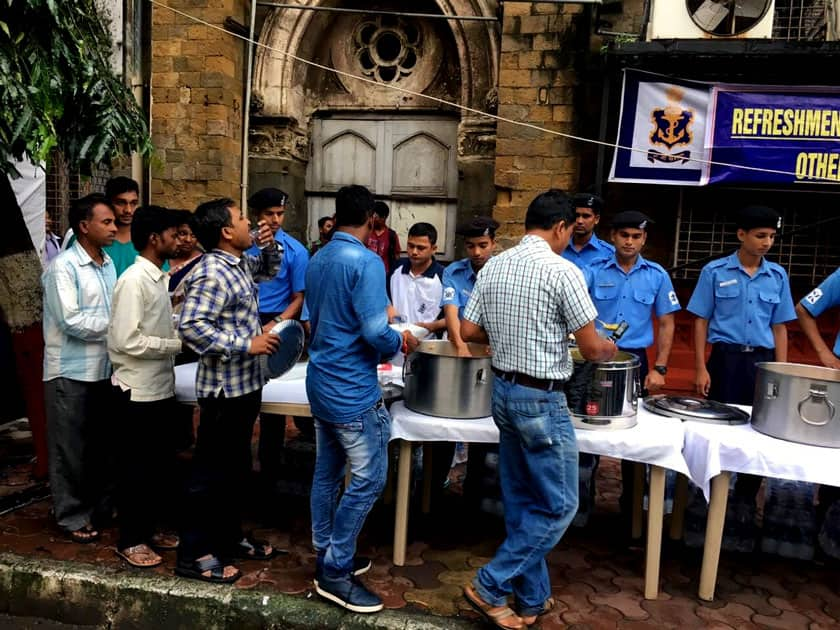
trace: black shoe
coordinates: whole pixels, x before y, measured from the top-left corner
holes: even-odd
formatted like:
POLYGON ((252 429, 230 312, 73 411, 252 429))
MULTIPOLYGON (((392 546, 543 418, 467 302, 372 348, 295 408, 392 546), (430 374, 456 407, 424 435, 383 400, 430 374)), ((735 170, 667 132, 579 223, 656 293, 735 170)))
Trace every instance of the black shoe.
POLYGON ((380 598, 365 587, 355 576, 349 575, 338 578, 333 578, 321 573, 315 581, 315 590, 322 597, 350 611, 360 613, 374 613, 383 609, 383 604, 380 598))

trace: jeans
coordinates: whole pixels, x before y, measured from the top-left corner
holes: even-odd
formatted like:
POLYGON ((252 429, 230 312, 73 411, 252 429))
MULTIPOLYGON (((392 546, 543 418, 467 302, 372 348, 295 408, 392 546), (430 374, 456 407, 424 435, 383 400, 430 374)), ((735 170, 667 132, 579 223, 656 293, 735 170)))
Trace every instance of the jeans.
POLYGON ((385 486, 388 462, 387 449, 390 436, 390 416, 381 401, 350 422, 336 423, 315 417, 316 443, 316 459, 311 494, 312 538, 314 547, 319 557, 324 556, 320 569, 329 577, 345 577, 352 571, 357 537, 369 512, 385 486), (352 478, 339 501, 338 496, 344 477, 345 460, 349 463, 352 478))
POLYGON ((492 560, 478 571, 473 585, 483 600, 494 606, 505 606, 508 594, 513 593, 521 615, 540 614, 551 593, 545 557, 559 541, 574 517, 578 506, 578 453, 575 435, 563 392, 547 392, 494 378, 492 412, 500 433, 499 456, 499 470, 506 529, 506 537, 492 560))

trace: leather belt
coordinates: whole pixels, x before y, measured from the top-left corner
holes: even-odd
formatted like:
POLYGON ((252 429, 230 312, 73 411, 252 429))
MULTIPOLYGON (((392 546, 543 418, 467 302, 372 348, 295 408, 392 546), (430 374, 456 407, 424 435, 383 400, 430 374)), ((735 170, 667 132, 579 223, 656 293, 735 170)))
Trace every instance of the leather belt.
POLYGON ((517 372, 505 372, 494 367, 491 369, 495 375, 500 378, 511 383, 550 392, 559 390, 563 388, 565 381, 561 380, 542 379, 533 377, 529 375, 517 372))
POLYGON ((721 342, 717 342, 712 345, 718 347, 723 351, 733 353, 750 353, 760 351, 769 351, 770 349, 758 346, 735 344, 721 342))

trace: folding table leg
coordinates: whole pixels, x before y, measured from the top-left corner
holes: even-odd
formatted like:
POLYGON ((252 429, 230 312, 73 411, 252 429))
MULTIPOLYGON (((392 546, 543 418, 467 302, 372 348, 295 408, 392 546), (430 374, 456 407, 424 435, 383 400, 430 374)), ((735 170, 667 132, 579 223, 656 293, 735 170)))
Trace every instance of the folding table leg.
POLYGON ((665 479, 665 469, 659 466, 651 465, 650 474, 649 500, 647 530, 645 577, 645 599, 654 599, 658 598, 658 590, 661 554, 662 536, 664 509, 665 479))
POLYGON ((632 506, 632 518, 631 535, 633 539, 637 539, 641 537, 643 524, 643 508, 645 481, 645 464, 634 462, 633 467, 634 474, 632 483, 633 483, 632 495, 633 499, 632 506))
POLYGON ((397 485, 394 538, 393 559, 394 565, 402 567, 405 563, 407 540, 407 525, 409 506, 409 494, 412 457, 412 443, 405 440, 400 440, 397 485))
POLYGON ((678 474, 677 475, 674 491, 673 505, 671 517, 669 536, 671 540, 681 540, 683 533, 685 512, 688 496, 688 478, 682 475, 678 474))
POLYGON ((702 599, 708 601, 713 601, 717 575, 726 511, 731 473, 723 471, 711 480, 710 499, 706 527, 703 557, 701 568, 698 596, 702 599))

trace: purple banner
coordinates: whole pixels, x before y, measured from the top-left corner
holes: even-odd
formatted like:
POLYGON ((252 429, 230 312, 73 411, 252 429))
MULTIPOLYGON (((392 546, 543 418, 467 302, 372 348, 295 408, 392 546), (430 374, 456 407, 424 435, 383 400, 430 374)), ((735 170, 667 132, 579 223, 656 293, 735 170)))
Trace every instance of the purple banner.
POLYGON ((709 183, 840 184, 840 91, 830 88, 787 88, 740 86, 716 87, 713 96, 711 158, 712 162, 751 167, 747 168, 715 164, 710 168, 709 183))

